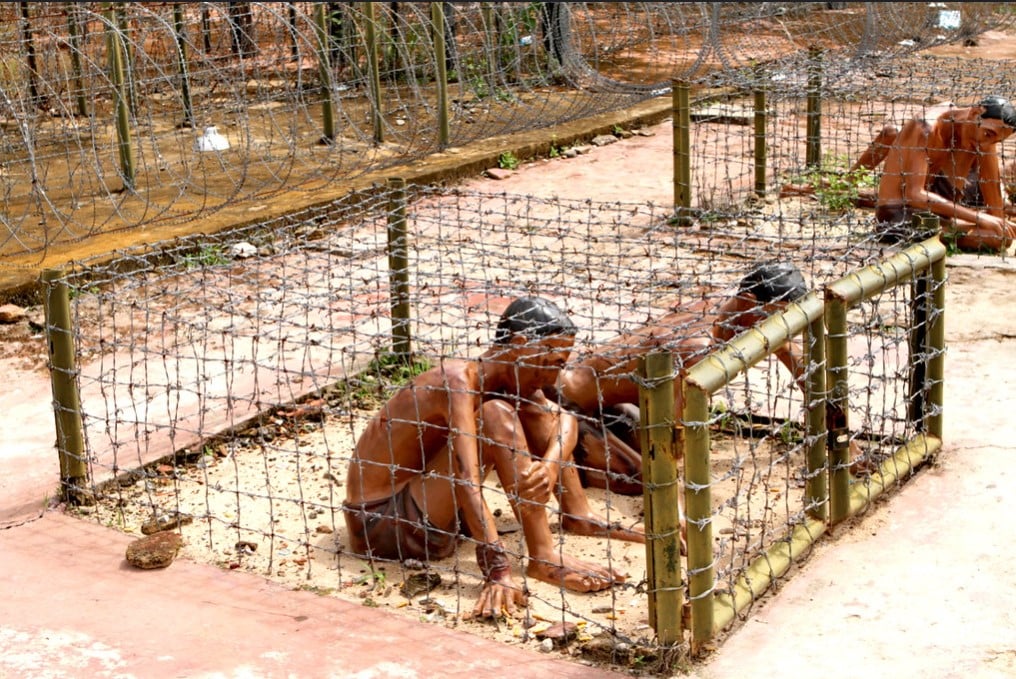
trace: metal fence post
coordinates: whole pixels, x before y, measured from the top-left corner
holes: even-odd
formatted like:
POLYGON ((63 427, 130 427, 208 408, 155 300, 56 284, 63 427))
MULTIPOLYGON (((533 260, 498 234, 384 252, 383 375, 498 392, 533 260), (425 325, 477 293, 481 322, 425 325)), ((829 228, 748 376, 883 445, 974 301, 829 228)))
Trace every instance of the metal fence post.
POLYGON ((70 309, 69 292, 61 270, 47 269, 41 274, 44 285, 44 303, 55 420, 57 450, 60 463, 61 484, 65 499, 74 502, 81 501, 88 472, 86 464, 83 428, 75 362, 74 337, 70 309))
POLYGON ((397 355, 409 360, 411 352, 410 302, 408 248, 408 234, 406 208, 407 203, 404 178, 389 178, 388 182, 389 196, 388 233, 388 250, 391 320, 392 320, 392 352, 397 355))
POLYGON ((684 81, 674 81, 672 86, 673 108, 673 166, 674 202, 678 225, 685 226, 691 223, 690 209, 691 205, 690 132, 690 85, 684 81))
POLYGON ((678 447, 675 441, 673 356, 668 352, 648 354, 639 360, 639 374, 650 386, 640 387, 641 440, 644 487, 644 512, 647 535, 646 548, 646 564, 649 587, 649 620, 661 645, 674 645, 682 640, 683 585, 681 567, 679 496, 681 490, 678 472, 678 447))

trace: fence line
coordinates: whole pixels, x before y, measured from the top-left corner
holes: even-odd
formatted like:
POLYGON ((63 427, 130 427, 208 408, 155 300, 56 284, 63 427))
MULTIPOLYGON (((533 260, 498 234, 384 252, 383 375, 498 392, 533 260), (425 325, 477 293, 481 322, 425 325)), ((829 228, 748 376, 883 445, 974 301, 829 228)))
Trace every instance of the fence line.
MULTIPOLYGON (((272 3, 53 3, 0 8, 10 30, 1 34, 0 120, 7 135, 1 149, 3 198, 0 256, 14 266, 17 257, 84 240, 97 234, 194 221, 239 202, 285 194, 295 209, 312 201, 315 190, 428 155, 442 148, 616 111, 667 92, 673 79, 686 80, 696 88, 725 87, 747 92, 761 79, 787 93, 807 87, 805 49, 822 49, 826 89, 860 93, 871 87, 870 75, 899 66, 905 75, 912 51, 965 39, 1011 22, 1005 3, 947 3, 948 8, 932 9, 918 3, 848 3, 835 11, 816 3, 452 3, 449 16, 434 15, 424 3, 272 3), (960 12, 959 25, 943 24, 941 12, 960 12), (437 57, 438 37, 445 42, 445 59, 437 57), (327 7, 328 15, 315 17, 316 7, 327 7)), ((1005 69, 947 66, 956 78, 978 76, 957 91, 1006 90, 1005 69)), ((941 77, 924 93, 933 96, 941 77)))

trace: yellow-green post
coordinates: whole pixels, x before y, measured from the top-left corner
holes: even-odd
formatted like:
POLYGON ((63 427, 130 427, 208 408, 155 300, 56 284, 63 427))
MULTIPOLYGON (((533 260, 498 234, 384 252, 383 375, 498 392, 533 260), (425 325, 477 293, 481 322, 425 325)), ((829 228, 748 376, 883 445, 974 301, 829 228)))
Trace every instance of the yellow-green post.
POLYGON ((766 193, 767 183, 767 154, 766 131, 767 127, 766 94, 763 88, 759 86, 754 93, 754 191, 757 196, 764 197, 766 193))
POLYGON ((442 150, 450 144, 449 105, 445 34, 445 19, 443 3, 439 2, 431 2, 432 29, 435 52, 437 80, 436 84, 437 92, 438 145, 442 150))
POLYGON ((78 3, 64 3, 67 14, 68 29, 69 35, 71 64, 76 106, 78 116, 88 117, 88 108, 85 89, 83 83, 83 69, 81 59, 81 41, 77 21, 78 3))
POLYGON ((821 49, 814 47, 809 50, 808 82, 806 120, 806 166, 817 169, 821 167, 821 96, 822 74, 822 53, 821 49))
POLYGON ((945 258, 942 257, 932 263, 932 277, 934 288, 932 292, 932 307, 929 320, 929 350, 931 354, 928 367, 928 378, 930 383, 927 424, 926 430, 929 435, 943 439, 944 375, 945 355, 945 285, 946 275, 945 258))
POLYGON ((389 178, 388 183, 389 194, 388 245, 390 303, 393 341, 392 350, 394 354, 409 360, 411 352, 410 301, 407 216, 405 180, 401 178, 389 178))
MULTIPOLYGON (((929 393, 930 331, 929 323, 932 315, 934 303, 932 296, 930 266, 928 270, 915 272, 912 284, 911 316, 909 338, 909 353, 911 367, 909 401, 909 417, 918 431, 926 431, 929 393)), ((913 217, 912 225, 917 233, 937 232, 939 228, 939 218, 930 213, 919 213, 913 217)))
POLYGON ((710 394, 702 388, 685 380, 683 387, 683 406, 685 486, 689 594, 691 610, 692 652, 697 654, 712 635, 714 611, 712 598, 715 585, 710 464, 709 406, 710 394))
POLYGON ((827 385, 829 392, 827 407, 827 424, 830 473, 829 504, 830 522, 835 525, 848 517, 850 504, 849 491, 850 483, 849 460, 849 392, 847 303, 834 295, 827 289, 825 316, 827 339, 827 385))
POLYGON ((687 225, 691 223, 690 210, 691 206, 690 131, 690 85, 684 81, 674 81, 672 88, 673 124, 673 164, 674 204, 678 225, 687 225))
POLYGON ((640 359, 639 371, 648 386, 640 387, 641 438, 644 491, 644 513, 647 532, 646 551, 649 588, 649 622, 656 632, 659 643, 666 646, 682 641, 683 584, 681 570, 679 502, 680 486, 675 421, 673 357, 669 352, 653 352, 640 359))
POLYGON ((115 100, 115 119, 118 142, 118 152, 122 176, 125 188, 133 189, 135 185, 135 167, 133 147, 130 132, 130 110, 124 68, 124 47, 114 7, 110 6, 106 9, 107 27, 107 49, 115 100))
POLYGON ((377 26, 374 3, 367 1, 364 5, 365 23, 365 46, 367 57, 369 76, 369 83, 371 98, 371 114, 375 144, 384 143, 384 135, 382 109, 383 111, 377 33, 377 26))
POLYGON ((315 31, 317 39, 318 66, 322 95, 322 120, 323 134, 320 142, 331 145, 335 140, 335 113, 334 108, 332 75, 329 54, 329 18, 327 12, 328 3, 317 3, 315 9, 315 31))
POLYGON ((62 271, 50 269, 43 272, 45 315, 56 431, 56 439, 62 485, 66 499, 74 500, 87 479, 83 430, 75 360, 74 337, 71 319, 69 293, 62 271))
POLYGON ((808 356, 807 365, 809 370, 806 393, 807 407, 807 438, 811 442, 807 453, 807 473, 805 506, 810 517, 822 520, 828 517, 826 399, 825 347, 826 340, 824 319, 820 316, 809 324, 809 330, 805 337, 808 356))

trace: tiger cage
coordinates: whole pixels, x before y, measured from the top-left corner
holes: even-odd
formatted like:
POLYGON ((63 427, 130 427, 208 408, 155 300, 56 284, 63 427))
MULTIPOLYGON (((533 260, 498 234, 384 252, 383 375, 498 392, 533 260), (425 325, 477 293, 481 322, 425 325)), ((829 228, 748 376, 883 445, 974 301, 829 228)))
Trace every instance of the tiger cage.
MULTIPOLYGON (((21 32, 7 37, 34 66, 6 63, 9 81, 33 85, 6 99, 8 130, 21 131, 23 146, 5 139, 5 269, 20 272, 31 258, 99 236, 124 236, 122 248, 47 268, 42 277, 63 495, 93 520, 133 534, 172 530, 183 535, 182 555, 435 624, 455 626, 512 644, 546 647, 581 661, 647 671, 694 657, 747 615, 825 533, 863 512, 942 450, 945 260, 951 246, 933 217, 918 215, 912 241, 890 246, 875 239, 870 206, 878 174, 849 168, 884 122, 917 114, 930 104, 1008 91, 1010 69, 926 52, 1006 25, 1005 3, 794 3, 420 3, 87 3, 20 17, 21 32), (381 405, 422 371, 487 350, 502 311, 518 296, 535 295, 554 301, 578 327, 571 362, 617 347, 617 340, 683 310, 715 308, 761 262, 792 262, 806 278, 808 294, 686 364, 666 347, 643 352, 637 372, 642 494, 586 487, 591 508, 612 525, 644 530, 647 544, 571 534, 557 499, 546 507, 558 551, 629 576, 603 592, 579 593, 526 575, 526 546, 513 499, 492 474, 482 486, 516 579, 529 595, 525 612, 492 625, 470 615, 484 579, 472 538, 462 535, 450 558, 370 559, 351 550, 343 506, 356 441, 381 405), (673 153, 658 164, 675 179, 673 204, 519 195, 405 181, 402 164, 495 137, 492 162, 506 167, 538 154, 562 162, 588 139, 548 137, 542 147, 513 151, 510 135, 648 103, 673 124, 673 153), (127 238, 150 227, 191 224, 191 234, 152 243, 127 238), (211 234, 200 222, 251 204, 268 205, 211 234), (771 358, 789 345, 800 349, 799 376, 771 358), (363 184, 322 202, 314 191, 353 178, 363 184), (207 151, 209 128, 216 119, 232 148, 207 151), (49 54, 28 46, 47 41, 64 47, 49 54)), ((686 312, 673 334, 700 333, 710 318, 686 312)), ((587 412, 576 417, 606 435, 608 422, 587 412)), ((584 476, 593 470, 578 457, 566 462, 584 476)))

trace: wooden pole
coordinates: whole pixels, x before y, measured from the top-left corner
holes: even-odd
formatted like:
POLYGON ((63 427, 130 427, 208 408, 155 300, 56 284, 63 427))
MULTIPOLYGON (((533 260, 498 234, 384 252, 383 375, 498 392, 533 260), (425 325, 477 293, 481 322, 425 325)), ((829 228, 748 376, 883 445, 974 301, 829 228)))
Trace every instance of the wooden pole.
POLYGON ((639 362, 639 373, 650 387, 640 387, 641 441, 644 488, 644 510, 647 532, 646 551, 649 588, 649 620, 661 645, 674 645, 682 640, 683 583, 681 569, 681 528, 678 508, 681 490, 678 469, 678 446, 675 440, 674 367, 672 355, 668 352, 656 352, 642 357, 639 362))
POLYGON ((133 66, 135 61, 129 38, 130 32, 130 26, 127 16, 127 10, 129 3, 114 3, 114 14, 117 24, 121 49, 120 54, 122 77, 126 86, 127 98, 130 114, 136 116, 138 107, 133 66))
POLYGON ((438 148, 442 149, 446 148, 450 142, 449 109, 448 86, 446 52, 446 40, 444 3, 438 2, 430 2, 432 21, 432 32, 435 51, 437 83, 438 148))
POLYGON ((19 5, 21 18, 22 38, 25 48, 30 100, 33 107, 39 106, 42 102, 38 88, 38 69, 34 39, 28 2, 20 2, 19 5))
POLYGON ((83 82, 83 69, 81 59, 82 45, 78 27, 77 18, 79 3, 65 3, 68 20, 68 28, 70 47, 70 54, 77 115, 83 117, 87 117, 89 113, 83 82))
POLYGON ((388 247, 390 302, 392 325, 392 352, 409 362, 411 358, 412 344, 411 333, 408 243, 406 184, 403 178, 390 178, 388 182, 389 196, 388 233, 388 247))
POLYGON ((690 133, 690 85, 684 81, 674 81, 672 86, 673 108, 673 138, 674 204, 678 224, 684 226, 691 224, 690 208, 691 204, 690 133))
POLYGON ((767 184, 767 151, 766 136, 767 128, 766 93, 760 85, 754 93, 754 192, 759 197, 765 197, 767 184))
POLYGON ((806 166, 810 168, 819 169, 821 165, 821 97, 822 73, 822 50, 813 46, 809 51, 806 126, 806 166))
POLYGON ((371 96, 371 109, 374 137, 374 143, 379 144, 384 143, 384 135, 382 109, 383 111, 377 35, 377 30, 374 3, 367 1, 364 5, 365 23, 365 38, 369 75, 369 84, 371 96))
POLYGON ((807 415, 807 437, 811 442, 807 454, 807 472, 805 506, 807 513, 813 518, 823 520, 828 516, 826 401, 825 345, 826 341, 824 318, 819 316, 809 324, 809 330, 805 337, 807 348, 809 373, 807 377, 806 403, 807 415))
POLYGON ((62 271, 47 268, 41 275, 44 286, 44 304, 50 364, 51 379, 61 480, 65 498, 77 502, 86 481, 88 472, 86 464, 83 428, 75 362, 74 335, 71 319, 69 293, 62 271))
POLYGON ((124 75, 124 65, 123 46, 115 10, 111 5, 106 10, 107 26, 107 50, 114 92, 116 124, 121 175, 125 188, 133 189, 135 185, 135 169, 133 148, 130 132, 130 115, 127 88, 124 75))
POLYGON ((181 81, 181 94, 184 111, 184 118, 180 127, 194 127, 195 123, 190 89, 188 65, 187 64, 185 26, 181 3, 173 3, 174 31, 176 37, 178 65, 181 81))
POLYGON ((712 511, 710 463, 709 404, 711 393, 686 379, 683 386, 684 403, 683 412, 684 433, 685 497, 687 532, 687 563, 691 607, 692 653, 697 654, 713 634, 714 612, 712 596, 715 586, 714 550, 712 530, 712 511))
POLYGON ((323 135, 320 141, 325 144, 333 144, 335 140, 335 115, 333 95, 334 91, 330 60, 330 48, 327 3, 317 3, 315 7, 315 31, 317 39, 318 63, 322 94, 322 107, 323 135))
POLYGON ((837 524, 849 515, 849 488, 850 484, 849 459, 849 368, 847 310, 846 301, 833 295, 832 289, 826 288, 825 322, 827 335, 827 382, 829 393, 827 408, 827 425, 830 473, 829 503, 830 523, 837 524))
MULTIPOLYGON (((929 324, 934 305, 931 287, 931 274, 930 270, 914 276, 912 288, 911 313, 909 339, 909 360, 911 369, 909 391, 909 417, 917 431, 925 431, 927 409, 927 398, 929 394, 928 369, 931 355, 929 324)), ((916 233, 939 232, 939 218, 931 213, 920 213, 913 216, 912 223, 916 233)))
POLYGON ((929 315, 929 349, 928 375, 929 385, 928 412, 926 422, 926 430, 928 434, 942 440, 944 436, 943 425, 945 352, 945 289, 946 280, 945 257, 940 257, 932 264, 932 278, 934 287, 931 297, 932 304, 929 315))

